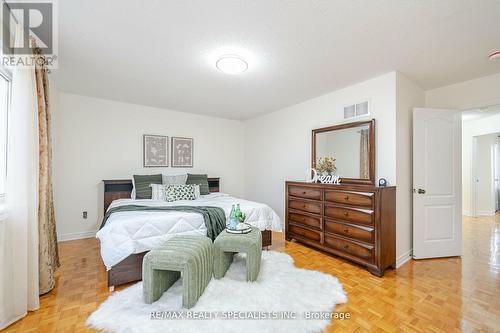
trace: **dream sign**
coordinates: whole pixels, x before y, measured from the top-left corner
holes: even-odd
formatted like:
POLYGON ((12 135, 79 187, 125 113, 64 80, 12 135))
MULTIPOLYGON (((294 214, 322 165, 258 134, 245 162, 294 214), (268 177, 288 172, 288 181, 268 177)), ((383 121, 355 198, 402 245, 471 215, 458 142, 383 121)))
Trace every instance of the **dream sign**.
POLYGON ((313 168, 310 168, 306 170, 306 181, 309 182, 316 183, 316 182, 332 184, 340 184, 341 177, 338 175, 329 174, 327 175, 318 175, 317 171, 313 168))

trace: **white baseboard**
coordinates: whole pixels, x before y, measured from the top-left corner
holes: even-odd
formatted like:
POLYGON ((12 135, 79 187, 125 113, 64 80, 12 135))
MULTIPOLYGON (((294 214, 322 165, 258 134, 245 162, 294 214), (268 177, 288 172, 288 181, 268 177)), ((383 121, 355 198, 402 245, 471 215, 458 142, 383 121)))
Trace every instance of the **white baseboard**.
POLYGON ((471 212, 466 210, 463 210, 462 215, 465 216, 472 216, 471 212))
POLYGON ((477 216, 493 216, 495 215, 495 211, 477 211, 477 216))
POLYGON ((58 234, 57 236, 58 242, 65 241, 75 240, 89 238, 94 238, 96 234, 96 231, 85 231, 87 232, 82 232, 63 234, 58 234))
POLYGON ((396 268, 398 268, 400 267, 411 259, 412 259, 413 249, 410 249, 410 250, 400 256, 396 259, 396 268))

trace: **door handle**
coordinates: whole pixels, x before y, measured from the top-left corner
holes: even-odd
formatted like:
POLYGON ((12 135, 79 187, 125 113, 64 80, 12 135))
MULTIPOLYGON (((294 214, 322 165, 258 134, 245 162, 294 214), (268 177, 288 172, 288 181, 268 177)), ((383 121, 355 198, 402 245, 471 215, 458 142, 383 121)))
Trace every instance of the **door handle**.
POLYGON ((424 194, 427 192, 423 189, 418 189, 418 194, 424 194))

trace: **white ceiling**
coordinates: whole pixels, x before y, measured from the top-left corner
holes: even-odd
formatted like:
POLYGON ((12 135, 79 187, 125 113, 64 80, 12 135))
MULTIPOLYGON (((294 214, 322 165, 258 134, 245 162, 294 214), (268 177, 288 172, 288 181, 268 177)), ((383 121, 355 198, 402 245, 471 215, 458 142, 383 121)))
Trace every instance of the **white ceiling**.
POLYGON ((488 61, 487 54, 500 49, 500 0, 432 0, 427 1, 405 0, 251 0, 145 0, 141 1, 123 0, 63 0, 59 2, 59 69, 53 72, 58 87, 63 91, 188 112, 238 119, 245 119, 288 106, 393 70, 398 70, 426 89, 500 72, 500 61, 488 61), (228 76, 216 70, 215 59, 223 53, 237 53, 249 62, 249 70, 240 76, 228 76))

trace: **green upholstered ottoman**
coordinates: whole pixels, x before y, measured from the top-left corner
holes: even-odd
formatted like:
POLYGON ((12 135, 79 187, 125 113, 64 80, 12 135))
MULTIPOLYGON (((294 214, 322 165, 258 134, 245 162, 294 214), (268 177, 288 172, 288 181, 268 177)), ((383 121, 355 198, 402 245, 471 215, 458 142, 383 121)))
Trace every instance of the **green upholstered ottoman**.
POLYGON ((199 235, 187 235, 183 236, 177 236, 167 241, 163 245, 152 250, 144 256, 142 269, 143 273, 143 297, 145 302, 150 304, 158 300, 166 290, 170 288, 181 276, 182 278, 183 294, 183 308, 190 308, 194 306, 208 284, 211 280, 213 268, 213 245, 211 240, 207 237, 199 235))
POLYGON ((257 279, 260 269, 262 250, 262 232, 257 228, 252 228, 251 232, 247 234, 231 234, 224 231, 220 233, 214 242, 214 276, 217 280, 224 276, 232 262, 234 254, 240 252, 246 253, 246 257, 247 281, 254 281, 257 279))

